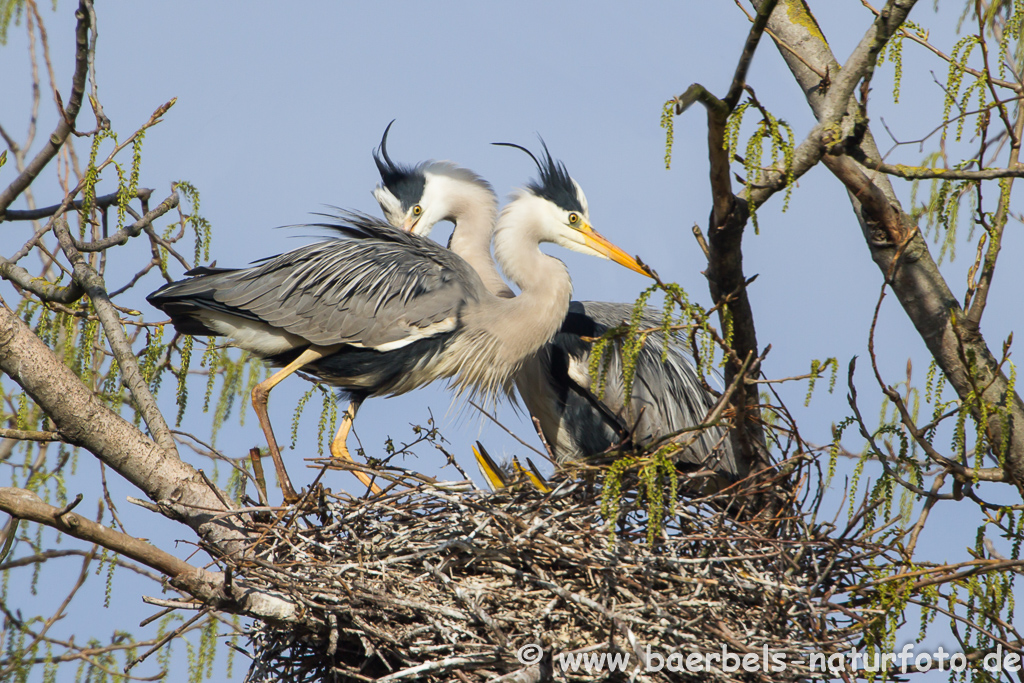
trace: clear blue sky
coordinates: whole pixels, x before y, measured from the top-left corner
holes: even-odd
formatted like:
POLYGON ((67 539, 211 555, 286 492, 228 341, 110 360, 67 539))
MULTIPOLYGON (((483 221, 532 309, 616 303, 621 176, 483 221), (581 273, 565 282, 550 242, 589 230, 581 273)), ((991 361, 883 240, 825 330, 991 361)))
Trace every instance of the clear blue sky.
MULTIPOLYGON (((291 248, 311 232, 274 228, 304 222, 327 205, 377 212, 370 191, 378 180, 370 155, 391 119, 390 155, 403 162, 448 158, 488 177, 502 196, 532 177, 532 163, 523 155, 487 144, 498 140, 536 146, 538 132, 586 190, 596 228, 707 304, 702 259, 689 228, 705 224, 709 210, 705 117, 699 108, 677 118, 672 170, 663 169, 665 135, 658 125, 662 104, 694 81, 724 95, 749 24, 732 2, 688 2, 346 3, 144 3, 117 1, 100 3, 97 69, 101 100, 116 132, 127 136, 159 105, 176 96, 177 104, 146 137, 141 184, 163 199, 174 180, 189 180, 202 191, 202 213, 214 224, 213 256, 221 266, 238 266, 291 248)), ((822 167, 802 178, 787 213, 780 213, 781 195, 760 211, 760 236, 749 233, 745 243, 745 272, 761 274, 751 292, 761 345, 774 346, 764 369, 769 378, 803 374, 813 358, 838 357, 844 372, 851 355, 865 356, 868 324, 881 281, 841 187, 822 167)), ((430 408, 467 467, 470 442, 481 437, 498 456, 524 451, 472 411, 459 412, 440 385, 394 399, 367 401, 355 429, 366 448, 378 448, 386 437, 410 440, 409 423, 424 423, 430 408)), ((907 45, 902 106, 892 105, 890 64, 875 79, 870 114, 883 151, 889 147, 880 118, 902 139, 916 138, 939 123, 941 91, 932 81, 921 49, 907 45)), ((772 43, 763 42, 748 80, 766 107, 792 125, 799 140, 812 124, 808 109, 772 43)), ((558 251, 571 268, 578 299, 629 301, 646 285, 644 279, 612 264, 558 251)), ((930 359, 892 296, 884 306, 878 334, 889 382, 901 380, 909 356, 921 385, 930 359)), ((18 139, 27 122, 28 76, 23 26, 14 28, 2 55, 0 123, 18 139)), ((1022 290, 1024 274, 1004 267, 1021 256, 1019 224, 1007 236, 984 331, 996 349, 1019 317, 1013 297, 1022 290)), ((781 389, 808 439, 822 444, 830 439, 830 425, 848 414, 842 385, 832 397, 820 390, 810 409, 802 409, 805 384, 781 389)), ((828 0, 811 4, 841 62, 871 18, 860 2, 828 0)), ((56 13, 44 8, 59 85, 65 94, 71 71, 73 4, 61 2, 56 13)), ((945 2, 941 16, 922 2, 913 15, 939 43, 949 36, 961 6, 945 2)), ((270 407, 283 443, 292 408, 307 385, 294 379, 274 391, 270 407)), ((309 407, 298 450, 286 454, 295 484, 309 483, 300 458, 315 447, 316 410, 309 407)), ((237 455, 263 439, 251 411, 244 427, 225 430, 217 444, 237 455)), ((958 540, 943 539, 951 560, 961 558, 974 533, 951 518, 947 527, 958 540)), ((958 294, 972 249, 960 242, 964 258, 943 267, 958 294)), ((452 470, 437 472, 438 457, 426 451, 410 467, 447 478, 459 478, 452 470)), ((865 360, 860 373, 865 415, 878 414, 865 360)), ((533 443, 532 429, 507 406, 500 407, 501 419, 533 443)), ((131 509, 137 535, 153 535, 154 515, 131 509)), ((198 432, 209 422, 195 397, 186 422, 198 432)), ((53 105, 44 96, 39 136, 53 128, 53 105)), ((53 184, 34 187, 40 205, 60 200, 53 184)), ((160 283, 153 277, 141 286, 134 304, 156 318, 141 298, 160 283)), ((904 147, 890 158, 911 164, 921 158, 916 147, 904 147)), ((355 489, 356 479, 335 473, 328 486, 355 489)), ((141 610, 133 593, 122 598, 120 610, 141 610)), ((97 475, 85 466, 80 486, 87 491, 97 475)), ((91 113, 83 108, 79 126, 92 127, 91 113)), ((12 177, 11 164, 0 172, 0 184, 12 177)), ((898 184, 897 191, 906 203, 910 187, 898 184)), ((953 639, 935 637, 949 649, 953 639)))

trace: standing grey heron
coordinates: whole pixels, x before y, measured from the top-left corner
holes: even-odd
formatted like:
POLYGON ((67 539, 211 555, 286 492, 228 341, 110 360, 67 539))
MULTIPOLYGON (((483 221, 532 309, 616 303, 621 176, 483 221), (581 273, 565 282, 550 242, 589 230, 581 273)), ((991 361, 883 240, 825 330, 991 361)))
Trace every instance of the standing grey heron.
MULTIPOLYGON (((622 345, 617 342, 611 350, 602 398, 598 399, 589 369, 592 344, 589 340, 632 318, 632 304, 588 301, 572 301, 556 337, 524 362, 514 381, 527 409, 535 419, 558 462, 577 460, 607 451, 628 438, 639 444, 698 425, 716 400, 703 386, 679 335, 670 336, 667 359, 662 360, 663 336, 656 332, 639 353, 628 408, 622 374, 622 345)), ((373 193, 391 224, 426 237, 437 222, 448 220, 455 224, 448 247, 464 258, 479 274, 494 295, 515 296, 499 274, 490 249, 498 200, 491 186, 477 174, 448 162, 427 161, 411 167, 394 163, 387 153, 387 129, 374 156, 382 181, 373 193)), ((742 473, 725 430, 721 428, 705 429, 678 457, 680 461, 714 473, 717 480, 735 480, 742 473)), ((586 216, 588 203, 580 187, 572 182, 572 208, 586 216)), ((661 328, 662 318, 658 312, 646 308, 639 325, 643 328, 661 328)), ((533 159, 544 174, 558 173, 558 164, 547 154, 541 160, 533 159)), ((495 242, 495 254, 501 259, 501 245, 495 242)))
MULTIPOLYGON (((586 212, 575 203, 559 201, 579 191, 561 164, 542 171, 539 180, 528 184, 502 211, 493 234, 503 268, 522 290, 520 296, 511 299, 494 295, 466 261, 428 239, 402 231, 369 216, 347 212, 315 226, 335 230, 339 238, 307 245, 242 269, 202 268, 189 271, 190 278, 163 286, 148 297, 148 301, 168 314, 179 333, 227 337, 236 345, 282 369, 255 387, 251 396, 287 502, 297 499, 281 457, 266 410, 270 390, 298 369, 346 392, 351 400, 330 450, 333 457, 353 462, 345 443, 359 405, 370 396, 401 394, 440 378, 449 378, 456 391, 493 397, 512 394, 514 377, 523 360, 530 357, 557 333, 568 309, 572 286, 565 264, 539 250, 541 242, 551 242, 581 253, 611 259, 637 272, 645 273, 637 261, 592 229, 586 212)), ((373 489, 370 478, 358 471, 361 480, 373 489)))

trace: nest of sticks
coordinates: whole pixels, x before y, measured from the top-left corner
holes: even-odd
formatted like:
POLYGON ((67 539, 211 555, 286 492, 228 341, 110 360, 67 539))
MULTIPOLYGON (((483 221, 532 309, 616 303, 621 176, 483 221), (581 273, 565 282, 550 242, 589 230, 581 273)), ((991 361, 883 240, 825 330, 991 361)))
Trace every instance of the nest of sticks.
MULTIPOLYGON (((255 623, 249 632, 252 664, 247 681, 458 681, 630 680, 775 681, 807 678, 810 653, 849 650, 858 634, 858 617, 849 607, 831 602, 860 576, 874 551, 865 544, 831 537, 808 523, 793 500, 776 503, 771 514, 738 508, 727 492, 704 498, 677 501, 652 544, 648 538, 648 500, 622 481, 619 518, 613 533, 602 513, 601 482, 563 481, 549 495, 522 487, 484 494, 467 482, 438 484, 410 474, 379 497, 358 500, 321 491, 312 510, 263 525, 263 541, 251 558, 227 563, 245 581, 288 596, 307 610, 309 627, 255 623), (608 672, 614 660, 595 660, 602 653, 619 656, 623 670, 608 672)), ((760 490, 785 490, 781 481, 765 481, 760 490)))

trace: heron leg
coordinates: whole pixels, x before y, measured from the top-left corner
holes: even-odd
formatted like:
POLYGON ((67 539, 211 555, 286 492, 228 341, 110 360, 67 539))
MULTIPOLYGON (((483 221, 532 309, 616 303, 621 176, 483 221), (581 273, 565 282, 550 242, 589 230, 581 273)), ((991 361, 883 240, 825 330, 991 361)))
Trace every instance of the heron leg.
MULTIPOLYGON (((354 397, 343 414, 340 427, 330 447, 331 453, 334 458, 356 464, 347 447, 347 438, 352 428, 355 416, 364 399, 363 397, 354 397)), ((375 494, 380 494, 382 491, 365 472, 353 469, 352 473, 375 494)))
POLYGON ((293 361, 266 380, 257 385, 252 391, 252 402, 258 419, 268 443, 268 448, 275 467, 278 480, 286 503, 293 503, 300 500, 291 483, 282 459, 267 412, 267 406, 270 391, 284 379, 307 364, 315 361, 333 352, 333 349, 318 348, 310 347, 305 350, 293 361))

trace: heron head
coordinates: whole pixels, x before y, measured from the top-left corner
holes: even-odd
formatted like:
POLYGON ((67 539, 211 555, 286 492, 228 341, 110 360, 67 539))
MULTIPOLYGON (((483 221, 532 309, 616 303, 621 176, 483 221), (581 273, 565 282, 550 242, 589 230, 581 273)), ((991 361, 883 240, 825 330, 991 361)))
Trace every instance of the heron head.
POLYGON ((535 223, 541 232, 536 237, 541 241, 548 241, 577 252, 612 260, 638 273, 650 276, 636 259, 615 245, 593 228, 590 221, 587 199, 581 187, 568 173, 563 163, 553 159, 542 139, 543 153, 540 160, 525 148, 511 143, 493 143, 499 145, 513 147, 526 152, 535 162, 539 171, 539 179, 528 183, 515 202, 524 209, 535 211, 535 223))
POLYGON ((392 161, 386 150, 386 139, 392 124, 388 125, 378 149, 374 151, 374 159, 381 177, 381 184, 376 187, 373 193, 387 219, 392 226, 427 237, 436 223, 447 220, 457 224, 461 217, 472 211, 487 210, 493 215, 496 211, 497 199, 489 183, 473 172, 446 161, 428 161, 412 166, 401 166, 392 161))
POLYGON ((419 167, 402 166, 394 163, 388 154, 386 147, 387 137, 394 120, 386 127, 380 146, 372 153, 381 178, 381 184, 374 189, 373 194, 390 225, 407 230, 412 229, 422 216, 423 208, 421 204, 426 182, 424 175, 419 167))

